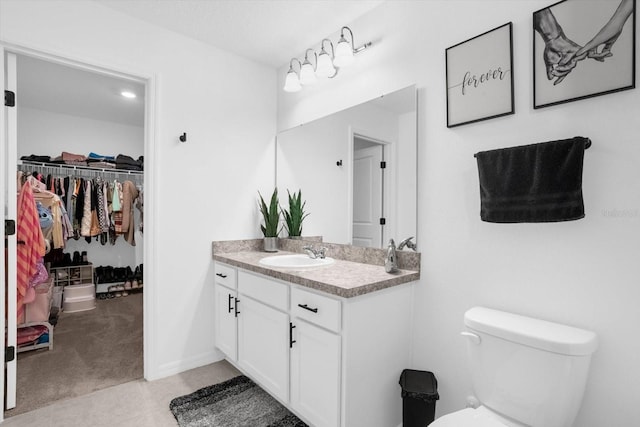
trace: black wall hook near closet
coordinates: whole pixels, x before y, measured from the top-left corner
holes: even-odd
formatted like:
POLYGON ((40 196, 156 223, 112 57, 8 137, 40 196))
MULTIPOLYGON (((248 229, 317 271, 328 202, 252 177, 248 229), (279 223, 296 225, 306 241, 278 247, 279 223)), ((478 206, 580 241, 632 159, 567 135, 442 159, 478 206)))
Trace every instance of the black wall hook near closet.
POLYGON ((187 135, 185 131, 183 134, 179 136, 179 140, 182 142, 186 142, 187 140, 187 135))

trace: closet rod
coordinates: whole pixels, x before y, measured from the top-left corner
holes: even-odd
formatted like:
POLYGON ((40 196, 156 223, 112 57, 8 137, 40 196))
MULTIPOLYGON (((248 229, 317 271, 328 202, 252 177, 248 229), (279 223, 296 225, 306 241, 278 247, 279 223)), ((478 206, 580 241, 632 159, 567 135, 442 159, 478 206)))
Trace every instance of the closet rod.
POLYGON ((133 175, 137 175, 139 176, 144 174, 144 171, 139 171, 122 169, 108 168, 98 168, 86 166, 72 165, 66 164, 48 163, 28 161, 23 160, 19 161, 18 165, 33 166, 41 167, 66 169, 97 172, 133 175))
POLYGON ((141 184, 144 177, 144 172, 131 170, 104 168, 97 168, 85 166, 40 162, 22 160, 18 162, 18 166, 23 166, 36 169, 39 173, 55 173, 56 170, 62 174, 67 173, 75 173, 83 176, 96 177, 102 174, 110 174, 127 179, 131 179, 137 184, 141 184))

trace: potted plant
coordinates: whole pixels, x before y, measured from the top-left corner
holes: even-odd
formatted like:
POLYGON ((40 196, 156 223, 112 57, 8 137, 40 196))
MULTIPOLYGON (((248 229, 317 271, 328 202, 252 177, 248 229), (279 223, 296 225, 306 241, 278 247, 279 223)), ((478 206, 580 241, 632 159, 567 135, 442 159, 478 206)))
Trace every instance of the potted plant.
POLYGON ((285 221, 285 227, 290 238, 300 239, 302 235, 302 226, 303 220, 310 214, 305 213, 304 209, 306 202, 301 200, 301 190, 300 190, 292 196, 287 189, 289 204, 289 210, 282 209, 282 213, 285 221))
POLYGON ((260 200, 259 204, 259 208, 263 216, 264 224, 261 224, 261 229, 264 236, 264 250, 267 252, 277 252, 277 241, 279 230, 280 213, 278 207, 278 192, 276 187, 271 197, 269 206, 267 206, 261 194, 259 193, 260 200))

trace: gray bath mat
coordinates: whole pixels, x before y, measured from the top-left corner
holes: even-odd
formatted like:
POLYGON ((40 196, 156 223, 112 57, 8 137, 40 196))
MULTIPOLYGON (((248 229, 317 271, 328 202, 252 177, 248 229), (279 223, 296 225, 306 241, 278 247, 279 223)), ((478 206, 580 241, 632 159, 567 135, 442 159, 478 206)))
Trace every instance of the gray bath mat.
POLYGON ((173 399, 170 403, 170 408, 180 427, 308 427, 303 422, 247 377, 242 375, 224 382, 203 388, 190 394, 173 399))

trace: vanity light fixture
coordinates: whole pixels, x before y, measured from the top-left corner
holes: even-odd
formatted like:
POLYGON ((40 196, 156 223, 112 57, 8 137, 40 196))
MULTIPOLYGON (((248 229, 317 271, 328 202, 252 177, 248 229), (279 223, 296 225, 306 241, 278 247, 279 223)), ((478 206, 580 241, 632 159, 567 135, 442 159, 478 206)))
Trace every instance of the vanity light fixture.
POLYGON ((349 65, 353 63, 355 50, 353 34, 351 30, 347 27, 343 27, 341 31, 341 35, 336 47, 336 56, 334 62, 337 67, 344 67, 349 65), (348 29, 351 36, 351 44, 347 41, 344 35, 344 30, 348 29))
POLYGON ((318 54, 312 49, 306 49, 305 54, 304 61, 302 62, 296 58, 292 58, 290 62, 290 66, 285 79, 284 91, 289 92, 298 92, 302 87, 302 85, 310 85, 315 83, 318 77, 325 78, 332 78, 336 76, 340 67, 345 67, 354 62, 354 55, 371 46, 372 42, 368 42, 357 48, 355 47, 353 33, 349 27, 345 26, 341 30, 340 38, 334 50, 334 46, 331 40, 327 39, 323 39, 320 46, 320 53, 318 54), (300 68, 299 73, 296 72, 293 66, 295 60, 300 68), (313 53, 313 58, 315 58, 315 66, 310 60, 309 52, 313 53), (330 53, 325 47, 327 41, 330 48, 330 53), (346 33, 349 37, 350 41, 345 37, 346 33))
POLYGON ((296 72, 293 67, 294 61, 297 62, 300 69, 302 68, 302 64, 300 62, 297 58, 292 58, 290 62, 290 67, 288 72, 286 76, 285 84, 283 89, 287 92, 295 92, 299 91, 302 87, 297 73, 296 72))
POLYGON ((333 78, 337 73, 337 69, 334 67, 333 60, 335 56, 334 53, 333 43, 328 39, 323 39, 321 46, 321 50, 317 60, 317 64, 316 75, 319 77, 324 77, 333 78), (324 49, 325 41, 328 42, 331 49, 331 55, 324 49))
POLYGON ((317 64, 317 55, 312 49, 308 49, 305 53, 305 58, 302 64, 300 74, 300 83, 303 85, 309 85, 313 84, 317 82, 316 69, 311 63, 308 58, 308 52, 311 51, 315 58, 316 66, 317 64))

